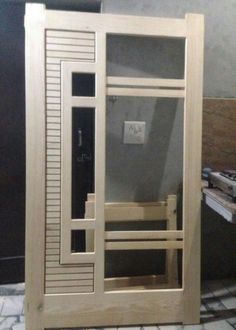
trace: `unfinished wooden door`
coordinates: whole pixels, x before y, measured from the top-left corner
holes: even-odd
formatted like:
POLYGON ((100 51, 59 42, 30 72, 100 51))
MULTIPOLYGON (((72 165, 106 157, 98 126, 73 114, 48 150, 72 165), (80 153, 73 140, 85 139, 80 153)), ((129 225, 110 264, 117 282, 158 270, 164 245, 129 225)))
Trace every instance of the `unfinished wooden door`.
MULTIPOLYGON (((189 14, 183 19, 150 18, 65 12, 46 10, 43 5, 27 4, 25 24, 26 30, 27 172, 26 294, 26 326, 28 330, 52 328, 182 322, 187 324, 199 322, 200 302, 200 212, 201 122, 203 36, 203 19, 201 15, 189 14), (148 203, 105 203, 105 143, 106 95, 115 95, 136 97, 181 98, 185 99, 184 122, 184 157, 183 230, 176 230, 176 196, 168 195, 165 200, 148 203), (186 38, 185 79, 138 78, 106 76, 106 39, 111 34, 186 38), (89 113, 95 118, 95 167, 94 194, 88 194, 84 217, 74 217, 72 210, 73 191, 72 187, 73 119, 77 112, 89 113), (144 279, 124 278, 106 279, 104 275, 104 250, 148 250, 167 250, 166 276, 167 286, 158 285, 159 278, 148 277, 144 279), (166 219, 168 230, 118 231, 105 230, 105 222, 139 221, 166 219), (183 250, 183 284, 178 286, 176 271, 176 250, 183 250), (75 248, 72 242, 74 233, 85 232, 85 246, 75 248), (90 81, 92 87, 88 93, 81 88, 74 88, 75 79, 90 81)), ((79 132, 78 143, 81 137, 79 132)))

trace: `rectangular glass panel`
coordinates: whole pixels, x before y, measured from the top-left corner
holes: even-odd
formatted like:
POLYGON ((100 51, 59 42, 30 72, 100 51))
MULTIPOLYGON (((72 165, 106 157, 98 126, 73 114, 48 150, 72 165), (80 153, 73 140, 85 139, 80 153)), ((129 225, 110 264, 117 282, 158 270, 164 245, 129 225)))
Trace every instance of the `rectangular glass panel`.
MULTIPOLYGON (((167 202, 169 195, 177 195, 179 200, 181 201, 181 190, 183 175, 183 100, 174 98, 156 98, 115 96, 107 98, 106 137, 106 203, 145 203, 167 202), (144 144, 134 144, 124 143, 124 124, 126 122, 145 122, 145 133, 144 144)), ((105 255, 105 286, 106 290, 138 289, 175 288, 182 286, 182 251, 175 248, 171 249, 158 248, 142 249, 124 249, 117 250, 106 250, 105 255), (167 265, 173 252, 175 260, 172 274, 177 274, 178 281, 170 282, 167 265), (126 279, 125 277, 129 277, 129 286, 126 279), (119 278, 118 282, 114 278, 119 278), (112 283, 116 283, 114 288, 112 283)), ((172 227, 166 216, 161 219, 150 221, 138 218, 134 221, 129 221, 125 218, 120 222, 110 222, 107 218, 106 232, 119 231, 141 232, 150 231, 160 232, 171 230, 182 230, 181 202, 177 208, 177 221, 175 221, 175 228, 172 227)), ((171 239, 162 238, 158 239, 138 239, 134 240, 126 239, 118 239, 114 242, 134 243, 134 241, 146 244, 162 242, 168 245, 171 239)), ((178 238, 171 240, 181 244, 178 238)))
POLYGON ((180 38, 143 37, 139 37, 115 35, 109 35, 107 39, 107 76, 114 76, 140 77, 155 78, 184 79, 185 48, 185 40, 180 38))
POLYGON ((86 209, 86 202, 88 199, 88 193, 94 193, 94 142, 95 108, 73 108, 72 111, 72 219, 77 219, 85 217, 86 209))

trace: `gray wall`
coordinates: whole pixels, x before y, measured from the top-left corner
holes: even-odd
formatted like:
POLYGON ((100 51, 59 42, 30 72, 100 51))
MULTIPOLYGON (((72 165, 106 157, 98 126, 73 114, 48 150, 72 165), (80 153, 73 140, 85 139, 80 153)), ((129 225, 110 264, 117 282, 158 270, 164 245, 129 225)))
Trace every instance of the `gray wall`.
POLYGON ((138 15, 162 17, 169 17, 184 18, 185 13, 200 13, 205 15, 205 53, 204 88, 204 96, 211 97, 235 97, 236 91, 236 42, 235 33, 236 11, 236 0, 230 0, 225 1, 219 0, 211 0, 209 1, 203 0, 127 0, 103 0, 103 12, 110 13, 138 15))

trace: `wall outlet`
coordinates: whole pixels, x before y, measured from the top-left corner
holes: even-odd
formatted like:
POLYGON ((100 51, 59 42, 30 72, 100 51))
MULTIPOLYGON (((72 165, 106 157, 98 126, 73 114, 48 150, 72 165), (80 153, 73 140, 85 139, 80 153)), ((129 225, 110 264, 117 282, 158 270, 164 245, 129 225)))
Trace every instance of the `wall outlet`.
POLYGON ((124 144, 144 144, 145 138, 145 130, 146 122, 142 121, 125 121, 124 124, 124 144))

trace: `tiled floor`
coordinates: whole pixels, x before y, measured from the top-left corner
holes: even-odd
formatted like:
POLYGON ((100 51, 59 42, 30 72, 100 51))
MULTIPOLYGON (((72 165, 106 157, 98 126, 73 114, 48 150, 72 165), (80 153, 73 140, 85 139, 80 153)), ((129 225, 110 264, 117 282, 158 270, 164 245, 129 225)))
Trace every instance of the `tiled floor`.
MULTIPOLYGON (((182 329, 191 330, 197 329, 208 330, 228 330, 236 329, 236 280, 222 280, 220 281, 211 281, 203 283, 202 292, 201 323, 200 325, 192 326, 170 325, 165 325, 130 327, 124 327, 118 329, 120 330, 178 330, 182 329)), ((24 299, 24 284, 20 282, 20 284, 0 286, 0 330, 25 330, 24 319, 23 303, 24 299)), ((116 328, 109 328, 109 330, 119 330, 116 328)))

